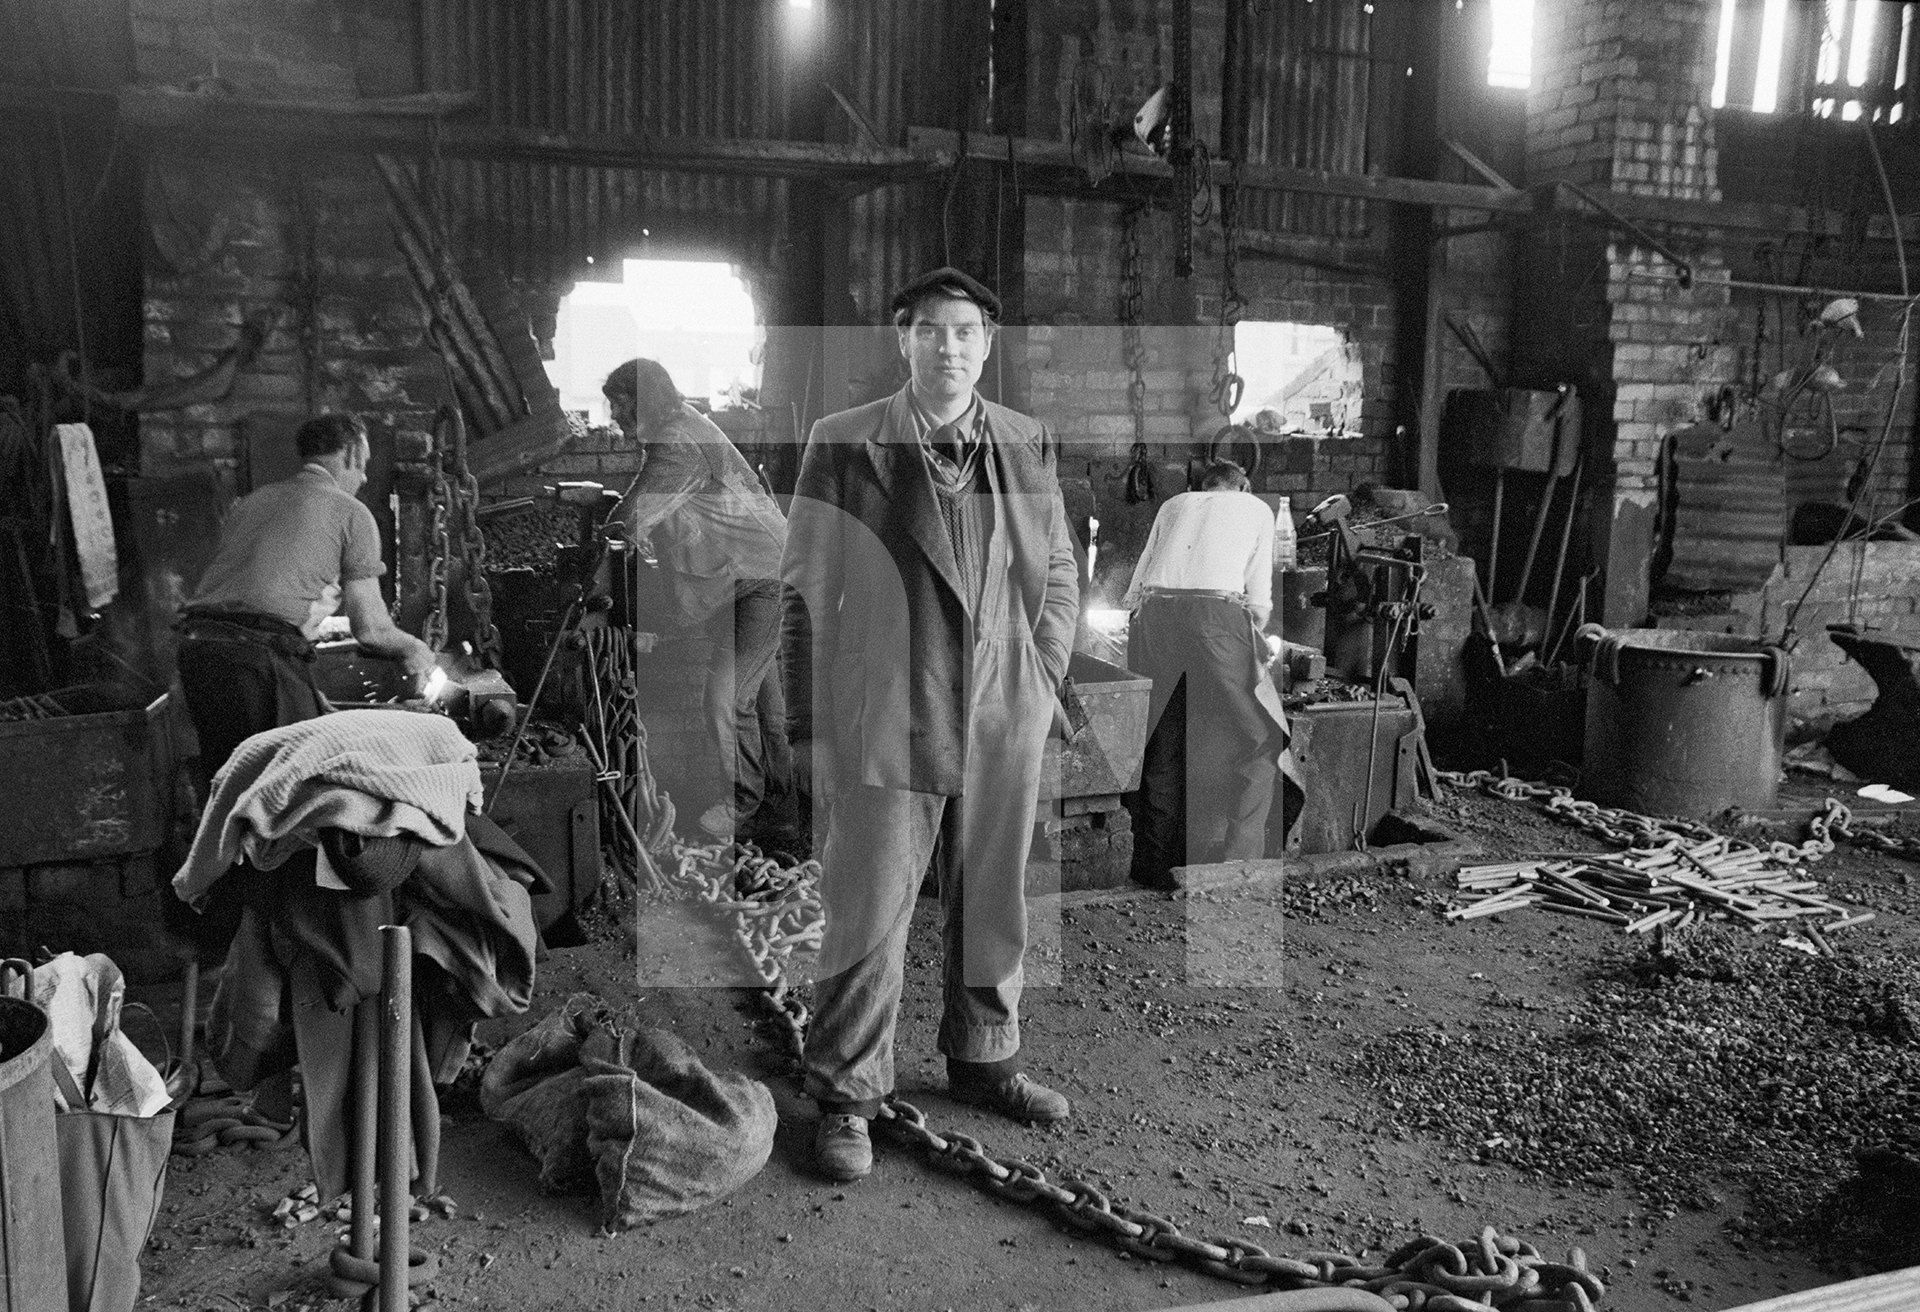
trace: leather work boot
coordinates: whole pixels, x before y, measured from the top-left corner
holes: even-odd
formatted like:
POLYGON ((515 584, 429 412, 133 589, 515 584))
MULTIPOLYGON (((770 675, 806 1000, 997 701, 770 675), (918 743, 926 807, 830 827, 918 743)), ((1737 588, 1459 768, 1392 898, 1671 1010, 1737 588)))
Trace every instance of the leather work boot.
POLYGON ((834 1181, 849 1182, 863 1178, 871 1172, 872 1152, 868 1120, 856 1114, 830 1114, 821 1116, 813 1141, 814 1164, 821 1174, 834 1181))
POLYGON ((949 1079, 949 1092, 957 1101, 997 1112, 1017 1121, 1045 1124, 1066 1120, 1071 1114, 1070 1101, 1063 1095, 1032 1080, 1023 1073, 1015 1072, 996 1082, 949 1079))

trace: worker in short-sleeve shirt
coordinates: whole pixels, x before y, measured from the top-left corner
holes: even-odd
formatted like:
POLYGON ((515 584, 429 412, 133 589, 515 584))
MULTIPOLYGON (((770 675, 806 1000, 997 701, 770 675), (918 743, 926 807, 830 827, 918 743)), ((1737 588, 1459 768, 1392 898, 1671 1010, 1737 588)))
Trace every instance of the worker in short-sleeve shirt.
POLYGON ((433 669, 434 656, 424 642, 393 625, 377 584, 385 569, 372 512, 354 495, 365 480, 369 447, 363 424, 348 415, 325 415, 304 423, 295 438, 305 463, 296 474, 251 492, 229 508, 214 557, 183 610, 178 670, 208 776, 214 775, 239 743, 257 732, 317 716, 324 708, 311 676, 312 644, 322 621, 344 605, 353 634, 364 649, 400 661, 418 681, 433 669))

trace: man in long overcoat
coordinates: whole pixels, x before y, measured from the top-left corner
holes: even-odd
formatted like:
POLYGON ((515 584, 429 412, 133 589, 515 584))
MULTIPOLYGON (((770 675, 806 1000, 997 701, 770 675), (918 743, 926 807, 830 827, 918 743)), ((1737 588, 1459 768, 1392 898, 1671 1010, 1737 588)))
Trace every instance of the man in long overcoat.
POLYGON ((1077 616, 1078 581, 1050 437, 1041 423, 980 398, 974 389, 991 348, 1000 306, 992 292, 967 275, 946 267, 915 280, 894 299, 895 328, 912 380, 891 397, 819 420, 812 431, 789 516, 782 642, 796 777, 810 776, 818 814, 827 809, 821 890, 827 919, 805 1056, 807 1090, 824 1113, 813 1141, 816 1166, 829 1177, 852 1181, 871 1170, 868 1124, 894 1089, 893 1047, 911 913, 930 861, 936 864, 944 912, 943 1016, 938 1035, 954 1097, 1030 1122, 1067 1117, 1068 1100, 1020 1072, 1018 1011, 1027 926, 1023 884, 1046 737, 1066 720, 1059 701, 1077 616))

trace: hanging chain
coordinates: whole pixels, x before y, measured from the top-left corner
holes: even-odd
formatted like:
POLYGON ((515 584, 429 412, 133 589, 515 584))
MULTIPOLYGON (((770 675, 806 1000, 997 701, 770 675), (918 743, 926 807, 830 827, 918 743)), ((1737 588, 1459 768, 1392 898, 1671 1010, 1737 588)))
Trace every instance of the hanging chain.
POLYGON ((1216 340, 1215 364, 1210 395, 1222 418, 1229 421, 1244 397, 1245 379, 1238 374, 1235 330, 1244 312, 1245 304, 1237 282, 1237 233, 1239 201, 1239 162, 1229 159, 1226 179, 1221 185, 1220 214, 1223 240, 1221 297, 1216 340))
POLYGON ((1142 336, 1143 300, 1143 276, 1139 227, 1144 207, 1132 204, 1123 210, 1121 218, 1121 276, 1120 299, 1124 362, 1129 372, 1128 398, 1133 438, 1125 486, 1126 498, 1131 504, 1151 500, 1154 492, 1146 442, 1145 404, 1147 387, 1145 377, 1147 355, 1142 336))
POLYGON ((451 411, 453 431, 452 470, 454 477, 454 517, 460 541, 463 593, 472 618, 472 642, 483 666, 498 669, 502 659, 500 634, 492 619, 492 593, 486 570, 486 542, 478 522, 480 495, 478 483, 468 465, 465 421, 457 408, 451 411))
POLYGON ((428 491, 429 522, 428 545, 428 589, 430 605, 423 622, 422 638, 430 649, 436 652, 445 651, 449 632, 448 574, 452 552, 450 537, 452 498, 447 476, 447 428, 452 409, 442 406, 433 423, 430 457, 432 476, 428 491))

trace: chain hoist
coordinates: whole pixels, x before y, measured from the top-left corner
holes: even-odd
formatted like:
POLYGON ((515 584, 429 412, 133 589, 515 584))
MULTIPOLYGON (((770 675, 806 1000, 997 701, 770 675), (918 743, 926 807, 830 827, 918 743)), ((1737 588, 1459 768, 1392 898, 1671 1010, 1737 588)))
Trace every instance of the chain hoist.
POLYGON ((429 454, 431 477, 428 488, 428 584, 429 606, 422 625, 422 640, 435 652, 445 651, 449 634, 449 591, 448 574, 452 553, 450 534, 452 495, 447 477, 446 462, 450 407, 443 406, 436 414, 432 430, 432 448, 429 454))
POLYGON ((492 619, 492 593, 486 570, 487 543, 478 523, 480 496, 478 481, 469 468, 465 421, 457 408, 448 408, 452 423, 453 520, 460 539, 463 593, 472 619, 472 644, 484 667, 498 669, 502 658, 500 634, 492 619))
POLYGON ((1125 476, 1124 492, 1127 502, 1136 504, 1154 499, 1154 487, 1146 440, 1146 388, 1145 371, 1147 356, 1142 333, 1143 303, 1143 276, 1139 227, 1144 207, 1136 204, 1124 208, 1121 218, 1121 263, 1120 306, 1124 362, 1129 373, 1128 400, 1132 426, 1131 462, 1125 476))

